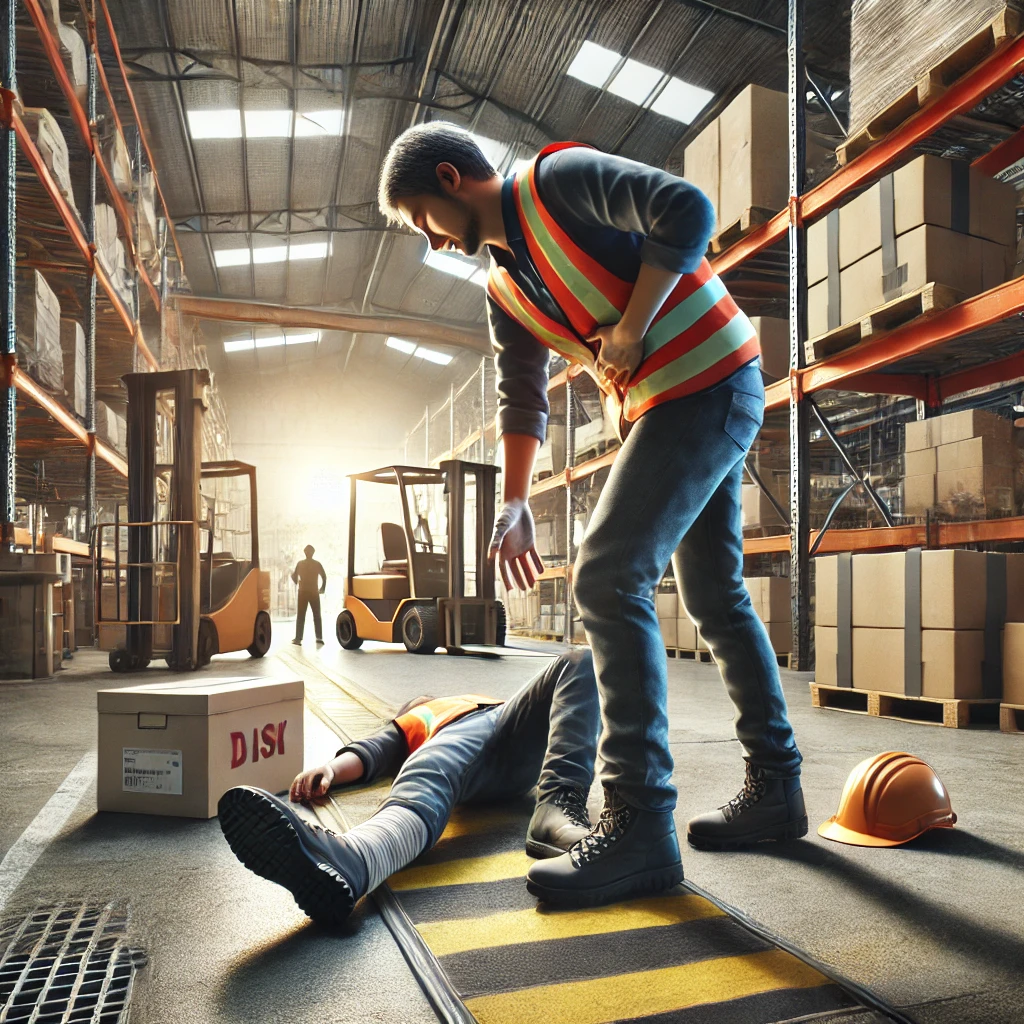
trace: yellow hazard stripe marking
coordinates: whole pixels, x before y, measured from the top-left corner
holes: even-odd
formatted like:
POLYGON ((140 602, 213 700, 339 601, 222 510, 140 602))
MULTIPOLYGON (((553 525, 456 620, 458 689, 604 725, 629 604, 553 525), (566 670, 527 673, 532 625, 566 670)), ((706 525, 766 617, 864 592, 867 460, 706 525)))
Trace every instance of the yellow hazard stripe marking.
POLYGON ((525 876, 528 869, 534 862, 524 851, 513 851, 508 853, 455 860, 439 864, 410 867, 392 876, 387 882, 393 891, 400 891, 498 881, 525 876))
POLYGON ((542 911, 531 909, 497 914, 481 918, 433 922, 418 925, 418 930, 434 954, 440 956, 493 947, 668 926, 701 919, 725 916, 723 912, 700 896, 680 894, 658 898, 650 898, 612 906, 578 911, 542 911))
POLYGON ((508 810, 492 811, 480 810, 473 813, 453 813, 439 841, 439 845, 446 841, 469 835, 482 834, 513 823, 521 821, 524 835, 526 828, 526 818, 509 815, 508 810))
POLYGON ((480 1024, 519 1024, 542 1021, 546 1024, 600 1024, 670 1012, 704 1004, 721 1003, 763 993, 793 988, 811 988, 829 984, 828 978, 779 948, 767 952, 704 961, 680 966, 584 981, 546 985, 518 991, 469 999, 465 1003, 480 1024))

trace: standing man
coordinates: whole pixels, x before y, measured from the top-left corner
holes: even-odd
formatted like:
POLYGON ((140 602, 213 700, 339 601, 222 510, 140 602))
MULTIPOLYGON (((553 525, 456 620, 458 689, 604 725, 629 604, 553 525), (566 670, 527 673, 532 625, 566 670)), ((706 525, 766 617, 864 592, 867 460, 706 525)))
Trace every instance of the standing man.
POLYGON ((292 643, 298 645, 302 643, 307 607, 312 609, 317 646, 323 646, 320 597, 325 591, 327 578, 321 563, 313 559, 315 548, 308 544, 304 549, 305 559, 298 562, 291 576, 292 581, 298 584, 298 603, 296 625, 296 635, 292 643))
POLYGON ((733 801, 688 823, 688 839, 696 846, 722 848, 805 835, 807 822, 799 779, 801 758, 790 726, 774 653, 742 582, 741 483, 745 456, 763 421, 764 398, 756 334, 704 257, 714 221, 712 206, 698 189, 667 173, 570 142, 548 146, 523 170, 502 180, 468 133, 452 124, 435 122, 409 129, 394 142, 382 168, 378 201, 385 216, 423 234, 432 249, 474 255, 486 244, 491 258, 487 305, 497 373, 504 498, 491 543, 507 586, 532 587, 541 568, 528 499, 534 461, 546 430, 548 349, 584 366, 599 386, 625 440, 610 473, 575 565, 575 597, 593 651, 604 724, 599 753, 603 762, 604 810, 595 829, 565 855, 532 866, 527 878, 531 892, 550 902, 584 906, 674 886, 683 876, 672 811, 676 801, 668 739, 666 659, 652 595, 671 558, 682 600, 713 653, 738 712, 736 726, 746 759, 746 783, 733 801))

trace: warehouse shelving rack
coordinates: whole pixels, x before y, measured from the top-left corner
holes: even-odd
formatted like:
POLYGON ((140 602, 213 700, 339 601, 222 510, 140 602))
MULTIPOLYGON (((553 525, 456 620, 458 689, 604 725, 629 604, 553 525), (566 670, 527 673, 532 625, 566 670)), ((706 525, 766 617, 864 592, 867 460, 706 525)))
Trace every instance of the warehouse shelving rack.
MULTIPOLYGON (((793 668, 808 669, 810 657, 809 577, 811 552, 891 550, 918 546, 945 547, 970 544, 1004 544, 1024 541, 1024 517, 827 530, 822 537, 809 529, 809 439, 814 395, 829 390, 916 398, 924 415, 935 414, 948 398, 1024 377, 1024 296, 1024 275, 927 318, 913 322, 808 366, 805 359, 807 285, 804 229, 910 157, 917 146, 970 111, 1024 70, 1024 36, 1012 38, 877 143, 810 189, 805 189, 803 27, 804 0, 789 0, 787 25, 790 119, 790 201, 787 207, 709 260, 718 275, 725 275, 768 253, 787 260, 791 366, 788 377, 766 387, 766 415, 788 413, 790 446, 790 528, 787 535, 745 538, 745 555, 789 554, 793 597, 793 668), (987 350, 994 336, 1001 344, 987 350)), ((533 500, 565 493, 566 558, 545 570, 540 579, 566 582, 563 636, 572 637, 571 585, 575 518, 582 512, 573 495, 574 485, 599 483, 615 461, 615 448, 578 463, 574 446, 573 390, 592 386, 580 366, 561 368, 548 381, 552 406, 564 411, 566 443, 565 470, 535 481, 530 493, 533 500)), ((973 160, 972 166, 992 176, 1024 157, 1024 127, 973 160)), ((467 438, 457 443, 451 432, 455 451, 472 442, 467 438)))
MULTIPOLYGON (((17 453, 56 456, 76 448, 85 456, 86 530, 91 533, 97 513, 97 472, 108 491, 122 490, 128 467, 124 457, 96 435, 97 378, 103 387, 115 388, 121 373, 134 369, 159 369, 159 364, 143 333, 143 309, 159 323, 163 297, 136 251, 137 215, 117 186, 103 154, 98 132, 97 101, 103 95, 110 127, 127 151, 127 137, 110 80, 100 55, 100 21, 117 67, 117 83, 133 115, 141 153, 145 153, 157 200, 180 265, 181 256, 106 1, 92 0, 79 6, 86 25, 87 80, 84 106, 65 68, 58 43, 42 0, 20 0, 35 35, 21 33, 20 40, 45 56, 45 68, 57 84, 63 108, 53 111, 73 126, 65 135, 70 151, 88 159, 89 188, 80 215, 61 192, 24 122, 18 86, 18 0, 0 0, 0 38, 3 42, 0 121, 4 137, 2 168, 7 198, 0 223, 0 252, 5 272, 0 307, 4 330, 0 346, 3 398, 0 421, 0 543, 5 547, 28 546, 26 530, 14 528, 17 453), (15 290, 19 218, 27 222, 26 234, 40 236, 58 255, 57 263, 43 268, 49 274, 73 279, 87 297, 80 309, 86 340, 86 398, 84 423, 18 365, 16 353, 15 290), (98 178, 113 208, 134 281, 130 302, 120 293, 97 255, 94 238, 98 178), (19 414, 32 431, 19 438, 19 414)), ((87 545, 68 540, 54 546, 79 555, 87 555, 87 545)), ((142 163, 136 158, 136 173, 141 181, 142 163)))

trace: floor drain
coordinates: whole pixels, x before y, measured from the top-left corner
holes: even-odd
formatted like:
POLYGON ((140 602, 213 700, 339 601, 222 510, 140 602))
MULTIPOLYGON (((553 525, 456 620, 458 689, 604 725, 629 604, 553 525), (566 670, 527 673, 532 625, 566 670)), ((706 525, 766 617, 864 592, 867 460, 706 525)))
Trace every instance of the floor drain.
POLYGON ((34 1024, 119 1024, 126 1019, 134 974, 146 961, 145 954, 126 945, 127 910, 113 903, 101 906, 64 904, 39 908, 27 917, 0 923, 0 1024, 30 1021, 34 1024))

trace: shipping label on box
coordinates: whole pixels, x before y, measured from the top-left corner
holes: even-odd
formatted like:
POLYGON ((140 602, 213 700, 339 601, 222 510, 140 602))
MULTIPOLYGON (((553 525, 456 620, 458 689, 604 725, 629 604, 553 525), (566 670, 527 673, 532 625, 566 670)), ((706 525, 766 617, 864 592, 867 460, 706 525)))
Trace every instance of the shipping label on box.
POLYGON ((133 793, 161 793, 171 795, 182 795, 182 751, 125 747, 122 751, 122 791, 133 793))

